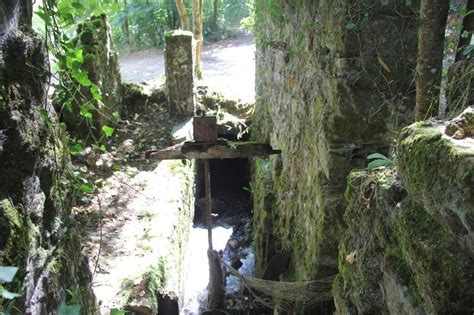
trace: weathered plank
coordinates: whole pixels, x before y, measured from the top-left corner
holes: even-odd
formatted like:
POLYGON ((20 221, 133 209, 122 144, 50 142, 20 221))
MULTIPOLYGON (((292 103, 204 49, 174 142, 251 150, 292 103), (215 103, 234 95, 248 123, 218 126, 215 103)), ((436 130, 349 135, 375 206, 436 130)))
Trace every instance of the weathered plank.
POLYGON ((186 142, 170 147, 158 151, 154 150, 145 152, 145 158, 156 160, 181 159, 221 159, 244 158, 248 158, 258 156, 262 157, 281 153, 281 150, 275 150, 269 145, 264 143, 246 142, 239 142, 217 141, 219 142, 206 143, 186 142))

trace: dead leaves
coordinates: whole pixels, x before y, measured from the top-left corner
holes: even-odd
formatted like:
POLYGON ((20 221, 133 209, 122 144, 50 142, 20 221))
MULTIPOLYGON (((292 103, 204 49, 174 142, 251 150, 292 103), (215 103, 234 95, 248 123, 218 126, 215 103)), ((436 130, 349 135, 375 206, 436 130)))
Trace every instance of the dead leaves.
POLYGON ((391 70, 390 69, 384 61, 378 54, 377 57, 378 62, 380 65, 386 72, 391 73, 391 70))
POLYGON ((290 81, 289 79, 290 85, 293 89, 295 87, 297 82, 297 79, 296 74, 295 76, 294 74, 290 76, 290 81))
POLYGON ((347 255, 345 259, 348 263, 352 265, 352 264, 356 262, 357 254, 357 250, 354 250, 354 251, 347 255))

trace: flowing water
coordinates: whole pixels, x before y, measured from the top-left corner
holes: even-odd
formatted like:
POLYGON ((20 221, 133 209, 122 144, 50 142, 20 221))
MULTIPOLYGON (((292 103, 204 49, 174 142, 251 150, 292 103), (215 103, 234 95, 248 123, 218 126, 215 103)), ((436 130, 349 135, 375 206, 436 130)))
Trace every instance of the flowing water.
MULTIPOLYGON (((207 255, 207 248, 208 244, 207 235, 207 229, 200 227, 195 227, 191 230, 186 260, 184 279, 184 287, 180 302, 180 315, 190 315, 201 314, 205 307, 205 303, 207 298, 207 287, 209 279, 209 267, 207 255)), ((229 264, 237 259, 243 264, 238 269, 241 274, 248 276, 254 276, 254 251, 250 241, 245 242, 244 239, 243 227, 247 221, 241 221, 237 224, 224 224, 213 228, 213 243, 214 249, 222 253, 224 261, 229 264), (236 242, 242 245, 235 246, 236 242), (230 246, 233 243, 235 247, 230 246)), ((226 303, 229 306, 234 307, 238 304, 246 303, 245 299, 240 302, 242 289, 240 279, 232 275, 228 274, 226 280, 226 292, 227 296, 226 303)), ((236 220, 230 220, 234 223, 236 220)))
MULTIPOLYGON (((207 255, 208 242, 207 235, 207 229, 196 227, 191 230, 189 245, 186 260, 186 269, 184 277, 185 281, 181 307, 180 308, 180 314, 185 315, 192 315, 201 313, 200 310, 207 298, 207 287, 209 280, 209 267, 207 255)), ((234 228, 215 227, 213 230, 213 245, 215 250, 219 251, 225 249, 227 242, 232 234, 234 228)))

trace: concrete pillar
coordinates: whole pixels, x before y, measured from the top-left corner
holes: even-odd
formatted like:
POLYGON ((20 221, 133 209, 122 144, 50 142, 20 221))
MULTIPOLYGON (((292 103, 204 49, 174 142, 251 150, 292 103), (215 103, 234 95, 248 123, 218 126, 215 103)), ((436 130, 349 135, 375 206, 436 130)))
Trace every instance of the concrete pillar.
POLYGON ((169 109, 171 115, 180 117, 187 116, 193 116, 196 102, 196 88, 194 70, 194 57, 195 45, 192 32, 177 30, 172 32, 167 33, 165 37, 165 60, 166 82, 166 91, 169 109))

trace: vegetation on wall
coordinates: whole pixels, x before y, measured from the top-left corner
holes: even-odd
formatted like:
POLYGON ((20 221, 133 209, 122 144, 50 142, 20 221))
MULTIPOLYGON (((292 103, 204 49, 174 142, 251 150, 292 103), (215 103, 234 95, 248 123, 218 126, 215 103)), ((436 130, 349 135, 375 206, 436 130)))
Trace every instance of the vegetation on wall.
MULTIPOLYGON (((472 1, 444 1, 424 1, 420 14, 420 1, 337 1, 333 2, 283 1, 256 1, 257 83, 257 103, 252 135, 258 141, 268 141, 282 150, 281 163, 272 163, 266 177, 261 176, 262 165, 255 163, 253 187, 262 188, 254 194, 254 216, 257 276, 266 277, 270 268, 278 271, 277 279, 306 280, 338 272, 345 282, 337 282, 335 292, 342 284, 343 291, 336 296, 338 314, 416 313, 396 311, 397 307, 410 307, 401 272, 394 278, 392 270, 383 270, 387 264, 373 253, 380 250, 382 256, 410 257, 406 270, 414 275, 407 277, 421 294, 413 294, 413 308, 423 308, 426 312, 443 313, 451 306, 448 297, 455 289, 441 283, 461 283, 451 271, 451 255, 446 253, 452 244, 429 244, 426 249, 409 247, 420 241, 422 233, 426 233, 429 241, 442 239, 447 233, 433 224, 428 214, 433 208, 394 203, 393 210, 381 215, 381 211, 370 213, 369 204, 379 188, 368 184, 369 190, 354 189, 354 193, 364 204, 358 209, 348 201, 342 190, 348 185, 347 176, 355 169, 371 174, 401 163, 398 157, 388 154, 397 145, 393 140, 400 130, 415 120, 415 102, 418 110, 417 119, 423 120, 438 115, 437 103, 440 93, 441 73, 447 58, 443 43, 449 44, 449 52, 460 55, 463 63, 455 68, 460 80, 455 94, 460 100, 456 107, 461 108, 472 105, 472 55, 470 20, 474 12, 469 6, 472 1), (378 216, 384 225, 395 211, 403 212, 399 244, 406 246, 396 253, 390 253, 391 248, 379 249, 378 233, 393 242, 393 236, 388 228, 377 230, 368 225, 367 236, 357 234, 365 222, 350 214, 357 213, 370 223, 378 216), (290 262, 284 271, 277 269, 273 263, 282 255, 290 256, 290 262), (446 39, 446 25, 456 27, 457 33, 446 39), (438 251, 442 254, 433 264, 427 257, 438 251), (442 270, 443 277, 438 277, 435 264, 442 270), (414 227, 420 227, 415 233, 406 233, 414 227), (341 238, 346 233, 353 243, 341 238)), ((419 172, 422 167, 433 169, 433 162, 420 158, 414 163, 418 168, 408 173, 419 181, 413 190, 425 185, 439 185, 444 192, 449 190, 446 180, 450 163, 445 158, 439 167, 442 180, 429 180, 419 172)), ((463 299, 457 307, 469 309, 470 305, 463 299)), ((430 152, 435 151, 434 138, 429 137, 430 152)), ((463 172, 465 183, 472 182, 472 176, 463 172)), ((444 215, 458 224, 459 220, 442 211, 444 215)), ((413 156, 415 152, 410 146, 406 156, 413 156)), ((466 195, 467 185, 457 189, 466 195)), ((393 170, 393 176, 398 182, 400 174, 393 170)), ((464 130, 458 130, 458 137, 464 137, 464 130)), ((387 226, 395 228, 391 221, 387 226)))
MULTIPOLYGON (((470 194, 466 187, 472 183, 472 154, 461 160, 464 151, 444 154, 450 148, 436 126, 423 122, 418 123, 412 134, 400 139, 398 157, 385 156, 393 142, 391 136, 413 120, 414 93, 416 89, 416 120, 436 116, 442 76, 443 49, 449 6, 447 1, 421 1, 421 20, 416 13, 415 1, 380 1, 374 6, 360 8, 351 1, 339 1, 343 10, 324 2, 286 1, 258 1, 258 52, 260 91, 253 136, 261 140, 272 141, 282 149, 282 155, 268 160, 255 159, 254 180, 250 188, 254 198, 256 273, 264 275, 270 265, 277 266, 271 280, 302 281, 339 272, 335 296, 339 297, 338 308, 357 309, 361 313, 389 312, 394 303, 380 300, 383 292, 393 299, 406 284, 414 309, 422 307, 429 312, 441 313, 449 311, 448 305, 463 291, 468 293, 450 310, 472 309, 472 281, 463 283, 464 274, 474 280, 466 247, 472 239, 463 240, 466 232, 471 233, 473 223, 470 194), (349 171, 368 167, 349 178, 349 189, 345 190, 349 171), (386 207, 383 194, 393 194, 393 203, 386 207), (417 63, 417 77, 411 77, 417 63), (353 181, 366 179, 356 186, 353 181), (408 191, 401 188, 408 181, 408 191)), ((52 63, 49 70, 42 68, 43 61, 26 59, 25 63, 34 76, 17 84, 34 94, 34 85, 51 75, 52 98, 60 117, 71 116, 74 123, 87 125, 87 134, 67 135, 53 111, 36 105, 31 120, 38 118, 39 124, 26 125, 25 142, 36 143, 35 163, 22 176, 38 175, 38 186, 48 194, 49 209, 31 220, 22 218, 22 199, 10 200, 11 191, 29 190, 24 181, 0 191, 0 237, 7 234, 8 246, 25 255, 30 242, 30 223, 40 219, 47 223, 38 239, 61 254, 47 261, 53 279, 62 276, 60 265, 67 265, 72 224, 70 208, 76 190, 80 194, 92 192, 95 188, 70 162, 69 155, 78 155, 89 145, 99 152, 105 152, 107 141, 113 136, 119 113, 106 111, 104 88, 86 67, 96 55, 80 44, 89 47, 96 27, 109 28, 104 13, 108 14, 114 40, 123 51, 163 46, 166 32, 177 28, 192 29, 199 41, 227 38, 240 26, 253 27, 253 0, 43 0, 36 13, 36 27, 40 25, 52 63), (50 158, 52 176, 43 162, 50 158), (40 175, 37 166, 46 169, 40 175)), ((449 97, 460 97, 459 108, 472 104, 472 34, 473 0, 467 0, 458 12, 462 20, 450 24, 459 29, 459 37, 446 43, 459 64, 456 91, 447 86, 449 97)), ((14 304, 23 284, 13 282, 16 271, 23 277, 23 257, 6 261, 15 269, 0 269, 0 305, 14 304)), ((79 314, 81 301, 70 292, 59 289, 54 292, 64 300, 58 314, 79 314)), ((457 141, 473 135, 472 126, 461 128, 462 120, 453 123, 457 141)), ((0 112, 5 108, 4 99, 19 99, 12 84, 12 90, 0 92, 0 112)), ((10 164, 15 158, 3 159, 2 177, 13 178, 10 164)), ((38 50, 42 56, 41 43, 38 39, 38 50)), ((31 158, 19 150, 23 158, 31 158)))

